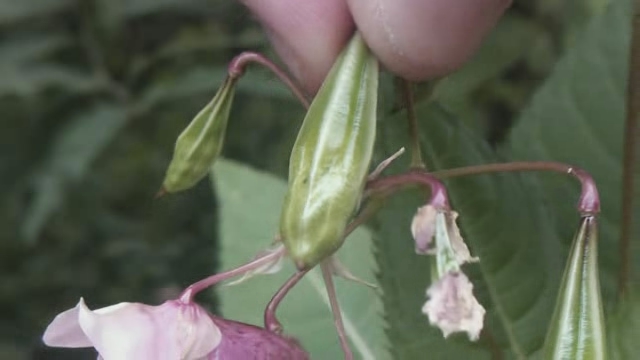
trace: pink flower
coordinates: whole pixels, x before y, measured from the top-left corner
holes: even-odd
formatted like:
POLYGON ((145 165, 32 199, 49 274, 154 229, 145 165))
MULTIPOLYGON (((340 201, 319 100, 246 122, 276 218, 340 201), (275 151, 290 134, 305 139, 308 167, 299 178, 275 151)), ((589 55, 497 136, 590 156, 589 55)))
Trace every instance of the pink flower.
POLYGON ((93 311, 89 309, 81 298, 77 306, 58 315, 48 327, 43 337, 44 343, 50 346, 61 347, 94 347, 104 360, 179 360, 203 359, 218 346, 221 340, 221 333, 206 311, 195 303, 187 304, 174 300, 168 301, 158 306, 152 306, 136 303, 122 303, 93 311))
POLYGON ((467 277, 461 272, 449 272, 432 285, 427 291, 429 299, 422 308, 423 313, 427 315, 431 324, 439 327, 442 331, 445 338, 454 332, 467 332, 468 336, 470 340, 477 340, 483 325, 485 310, 479 303, 473 295, 473 286, 467 277))
POLYGON ((95 347, 100 355, 98 359, 109 360, 227 360, 244 359, 249 360, 272 359, 307 360, 308 356, 295 340, 287 338, 260 328, 215 317, 195 303, 170 300, 158 306, 153 306, 137 303, 122 303, 93 311, 89 309, 81 298, 77 306, 58 315, 47 328, 43 337, 44 343, 49 346, 74 348, 81 347, 95 347))

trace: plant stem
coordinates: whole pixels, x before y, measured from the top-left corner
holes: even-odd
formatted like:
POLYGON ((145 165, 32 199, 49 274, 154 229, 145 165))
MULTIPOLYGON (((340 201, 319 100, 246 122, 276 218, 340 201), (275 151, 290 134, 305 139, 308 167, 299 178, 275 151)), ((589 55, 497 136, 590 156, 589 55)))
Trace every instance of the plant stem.
POLYGON ((417 168, 426 169, 421 153, 419 135, 419 131, 416 114, 415 112, 413 84, 409 81, 405 79, 401 79, 403 96, 405 101, 405 105, 407 113, 407 118, 409 126, 409 131, 411 150, 411 162, 410 164, 411 168, 417 168))
POLYGON ((276 75, 282 82, 286 84, 297 99, 302 103, 305 108, 309 108, 309 101, 304 93, 288 75, 285 71, 281 69, 274 63, 263 55, 255 52, 243 52, 235 57, 229 64, 228 69, 229 76, 232 78, 239 78, 244 73, 245 69, 249 63, 255 63, 264 66, 276 75))
POLYGON ((322 273, 326 288, 333 316, 335 326, 337 330, 340 342, 344 355, 345 360, 353 360, 353 355, 349 345, 343 322, 335 288, 332 277, 333 275, 331 270, 327 262, 322 262, 321 267, 322 273))
POLYGON ((438 171, 430 174, 439 178, 447 178, 461 176, 483 174, 497 172, 536 171, 548 171, 562 173, 571 175, 579 181, 582 187, 578 205, 578 211, 583 215, 597 214, 600 210, 600 202, 597 188, 593 179, 585 170, 565 164, 554 162, 512 162, 510 163, 503 163, 473 166, 438 171))
POLYGON ((449 209, 449 203, 446 189, 441 181, 432 174, 420 169, 414 169, 401 174, 389 176, 373 180, 367 183, 365 192, 367 196, 375 194, 383 194, 387 195, 394 192, 399 188, 414 184, 418 184, 424 186, 429 186, 432 194, 428 204, 440 209, 449 209))
POLYGON ((640 155, 637 143, 640 139, 640 127, 638 118, 640 114, 640 1, 636 0, 634 4, 634 12, 632 20, 632 32, 631 36, 629 68, 627 91, 627 109, 624 135, 624 150, 622 184, 622 206, 621 235, 619 243, 619 258, 620 264, 618 276, 618 294, 620 298, 627 293, 631 270, 630 265, 630 251, 633 228, 634 174, 640 155))
POLYGON ((215 274, 199 281, 191 285, 184 290, 178 298, 184 303, 190 303, 195 295, 205 289, 225 280, 245 273, 258 268, 275 260, 284 255, 285 250, 283 247, 253 260, 245 264, 222 273, 215 274))
POLYGON ((278 290, 274 295, 266 307, 264 314, 264 326, 269 331, 280 334, 282 331, 282 325, 278 320, 276 314, 277 309, 282 300, 293 287, 305 276, 309 269, 305 270, 299 271, 289 278, 278 290))

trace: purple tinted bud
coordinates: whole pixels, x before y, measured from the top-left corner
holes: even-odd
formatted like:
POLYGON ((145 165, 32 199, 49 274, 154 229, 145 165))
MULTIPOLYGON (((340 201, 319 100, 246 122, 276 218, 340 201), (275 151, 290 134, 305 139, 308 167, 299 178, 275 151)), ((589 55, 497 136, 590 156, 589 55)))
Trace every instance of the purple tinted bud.
POLYGON ((222 334, 222 339, 218 346, 208 356, 207 360, 235 360, 239 359, 254 360, 266 360, 270 359, 287 360, 306 360, 310 357, 295 339, 282 336, 259 327, 212 316, 213 321, 220 330, 222 334))

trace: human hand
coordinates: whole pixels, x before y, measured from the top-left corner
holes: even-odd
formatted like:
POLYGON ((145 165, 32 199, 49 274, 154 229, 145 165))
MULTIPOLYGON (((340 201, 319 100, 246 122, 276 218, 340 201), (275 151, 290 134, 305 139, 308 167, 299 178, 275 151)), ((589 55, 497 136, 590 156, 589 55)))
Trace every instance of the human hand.
POLYGON ((315 93, 335 59, 352 34, 356 25, 367 43, 387 70, 413 81, 425 80, 447 74, 462 65, 479 46, 483 38, 510 4, 510 0, 241 0, 257 17, 265 29, 275 49, 291 72, 307 91, 315 93))

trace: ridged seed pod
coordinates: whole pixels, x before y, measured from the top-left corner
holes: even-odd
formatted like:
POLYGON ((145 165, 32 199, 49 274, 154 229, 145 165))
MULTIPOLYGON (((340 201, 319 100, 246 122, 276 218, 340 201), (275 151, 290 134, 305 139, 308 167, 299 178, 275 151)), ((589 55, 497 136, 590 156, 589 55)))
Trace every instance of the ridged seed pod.
POLYGON ((179 136, 176 142, 173 157, 165 176, 162 192, 172 193, 190 188, 207 175, 211 167, 219 155, 222 148, 235 88, 235 79, 227 78, 214 97, 194 118, 188 126, 179 136))
POLYGON ((378 63, 369 50, 360 35, 356 33, 337 59, 309 108, 292 150, 289 168, 289 185, 281 215, 280 234, 288 253, 299 269, 310 268, 337 250, 344 241, 344 231, 358 204, 369 168, 375 138, 378 77, 378 63))

